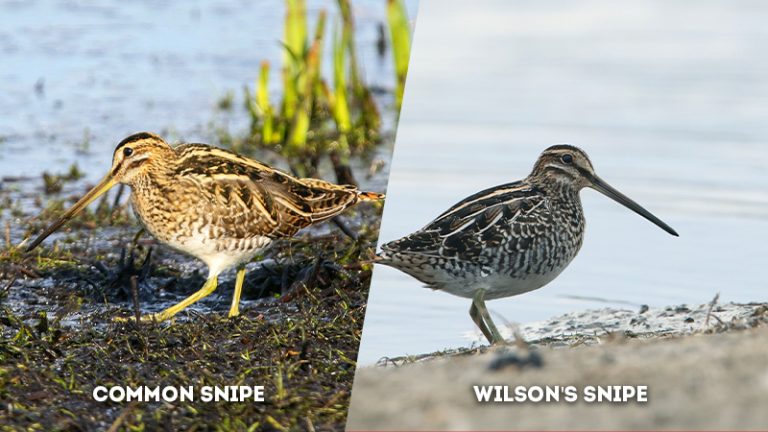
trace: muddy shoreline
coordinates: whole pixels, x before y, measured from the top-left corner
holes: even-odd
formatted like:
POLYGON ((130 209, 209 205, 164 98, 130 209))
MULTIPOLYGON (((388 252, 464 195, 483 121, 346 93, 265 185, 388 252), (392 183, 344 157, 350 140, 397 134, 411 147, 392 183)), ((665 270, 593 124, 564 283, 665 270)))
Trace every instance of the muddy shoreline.
POLYGON ((768 413, 764 409, 768 401, 768 303, 718 304, 711 302, 695 306, 682 305, 656 309, 626 310, 606 309, 570 314, 521 328, 520 333, 528 335, 527 344, 520 343, 498 348, 482 347, 391 359, 379 363, 387 366, 360 367, 356 375, 348 425, 349 430, 538 429, 706 429, 765 428, 768 424, 768 413), (472 387, 476 385, 537 386, 574 386, 580 389, 590 385, 648 385, 648 403, 609 403, 478 403, 472 387))
POLYGON ((303 231, 290 239, 279 241, 248 265, 240 316, 232 320, 226 317, 234 285, 234 272, 225 272, 215 293, 179 314, 171 323, 114 323, 114 317, 133 317, 136 311, 131 280, 135 279, 138 308, 142 314, 161 310, 199 289, 205 278, 205 264, 172 250, 147 236, 136 238, 139 226, 125 205, 111 206, 116 192, 111 190, 104 206, 86 212, 35 250, 27 253, 18 244, 54 216, 88 187, 78 180, 44 200, 29 200, 39 184, 37 177, 0 190, 14 216, 0 250, 0 423, 12 430, 94 430, 142 428, 183 430, 222 427, 233 430, 340 429, 345 422, 371 275, 369 260, 373 252, 382 206, 378 203, 359 206, 344 213, 344 223, 360 237, 355 241, 329 222, 303 231), (196 401, 178 403, 97 402, 92 395, 95 386, 163 387, 222 386, 228 385, 264 386, 266 402, 205 403, 196 401))

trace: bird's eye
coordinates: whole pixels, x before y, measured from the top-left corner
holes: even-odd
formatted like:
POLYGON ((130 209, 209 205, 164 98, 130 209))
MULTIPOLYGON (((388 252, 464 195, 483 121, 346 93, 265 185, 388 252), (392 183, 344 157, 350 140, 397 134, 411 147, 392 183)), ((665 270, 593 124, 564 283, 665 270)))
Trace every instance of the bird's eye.
POLYGON ((131 156, 133 153, 133 149, 129 147, 125 147, 123 151, 124 156, 127 157, 131 156))
POLYGON ((573 163, 573 156, 570 154, 565 154, 561 156, 561 159, 564 163, 569 164, 573 163))

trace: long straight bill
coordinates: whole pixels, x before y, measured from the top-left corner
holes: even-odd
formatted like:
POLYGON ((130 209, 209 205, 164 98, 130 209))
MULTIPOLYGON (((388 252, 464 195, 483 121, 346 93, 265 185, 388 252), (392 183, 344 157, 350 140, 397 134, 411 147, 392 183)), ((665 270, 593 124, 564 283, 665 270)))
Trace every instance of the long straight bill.
POLYGON ((670 234, 675 236, 679 236, 675 230, 638 204, 612 187, 597 176, 591 176, 592 184, 593 188, 642 216, 655 224, 670 234))
POLYGON ((116 184, 111 175, 108 175, 103 179, 93 188, 58 219, 48 227, 28 246, 26 250, 30 251, 36 247, 51 234, 60 228, 65 223, 95 200, 106 192, 116 184))

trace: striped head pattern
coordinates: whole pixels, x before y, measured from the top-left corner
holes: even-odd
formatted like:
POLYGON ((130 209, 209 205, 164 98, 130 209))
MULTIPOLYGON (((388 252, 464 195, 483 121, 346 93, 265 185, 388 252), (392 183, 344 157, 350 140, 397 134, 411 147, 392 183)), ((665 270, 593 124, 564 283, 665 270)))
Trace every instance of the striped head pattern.
POLYGON ((152 169, 167 164, 170 159, 177 158, 174 150, 162 138, 155 134, 147 132, 140 132, 132 135, 122 140, 117 146, 114 152, 112 166, 110 170, 110 175, 115 182, 131 184, 133 180, 152 169))
POLYGON ((592 186, 592 180, 596 175, 593 166, 586 153, 578 147, 566 144, 558 144, 547 148, 539 157, 529 177, 532 180, 545 183, 554 182, 561 184, 566 183, 571 185, 576 189, 592 186))
POLYGON ((677 236, 677 232, 640 205, 614 188, 596 174, 591 162, 584 151, 574 146, 565 144, 559 144, 547 148, 540 156, 527 180, 531 184, 542 189, 555 190, 579 190, 586 187, 592 188, 644 217, 672 235, 677 236))

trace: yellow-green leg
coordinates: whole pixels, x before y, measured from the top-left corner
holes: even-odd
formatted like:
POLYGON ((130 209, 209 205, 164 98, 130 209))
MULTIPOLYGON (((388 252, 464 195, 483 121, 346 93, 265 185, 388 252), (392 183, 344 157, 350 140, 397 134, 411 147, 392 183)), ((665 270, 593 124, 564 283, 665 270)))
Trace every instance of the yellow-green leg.
POLYGON ((470 308, 469 312, 472 319, 481 331, 488 341, 492 343, 493 336, 485 324, 481 315, 480 314, 475 301, 473 301, 470 308))
POLYGON ((229 317, 235 317, 239 315, 239 303, 240 299, 246 271, 244 265, 241 265, 238 269, 236 279, 236 283, 232 303, 228 316, 229 317))
POLYGON ((211 276, 205 283, 202 288, 195 293, 173 306, 170 307, 161 312, 154 314, 142 316, 141 321, 163 321, 169 319, 187 307, 211 294, 217 287, 217 276, 211 276))
POLYGON ((492 320, 485 304, 485 289, 479 289, 473 299, 470 309, 470 316, 483 333, 489 342, 493 345, 506 343, 492 320))

